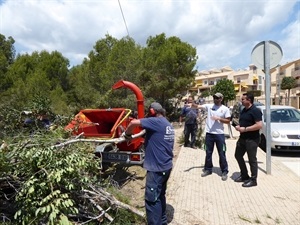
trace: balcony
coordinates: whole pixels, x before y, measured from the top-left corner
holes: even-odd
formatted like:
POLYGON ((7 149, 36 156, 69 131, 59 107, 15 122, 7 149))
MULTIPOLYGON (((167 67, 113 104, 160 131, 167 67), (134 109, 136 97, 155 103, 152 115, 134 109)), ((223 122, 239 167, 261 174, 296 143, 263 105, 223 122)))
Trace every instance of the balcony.
POLYGON ((203 84, 202 80, 196 80, 196 85, 198 86, 202 86, 203 84))
POLYGON ((298 78, 300 78, 300 68, 299 67, 295 67, 297 68, 292 69, 291 74, 291 76, 297 79, 298 78))

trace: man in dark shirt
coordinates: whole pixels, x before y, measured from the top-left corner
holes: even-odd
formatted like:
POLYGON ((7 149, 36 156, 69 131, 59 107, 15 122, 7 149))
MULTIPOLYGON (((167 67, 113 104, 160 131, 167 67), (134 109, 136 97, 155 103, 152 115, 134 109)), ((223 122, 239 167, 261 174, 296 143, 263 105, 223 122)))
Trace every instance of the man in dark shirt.
POLYGON ((174 129, 168 120, 164 117, 165 111, 159 103, 155 102, 150 105, 148 113, 149 117, 140 119, 132 120, 124 133, 124 138, 129 139, 135 127, 140 126, 146 130, 145 143, 145 157, 143 166, 147 171, 145 193, 145 204, 147 220, 148 225, 167 225, 166 208, 166 197, 165 197, 168 180, 172 169, 173 163, 174 134, 174 129))
POLYGON ((197 147, 195 146, 196 138, 198 127, 197 119, 199 112, 198 108, 192 107, 190 107, 190 104, 195 104, 194 100, 192 96, 190 96, 189 95, 187 104, 183 107, 179 120, 179 124, 181 125, 184 117, 185 122, 184 127, 184 147, 190 147, 196 149, 197 147), (189 141, 190 137, 192 139, 189 141))
POLYGON ((257 150, 259 143, 260 136, 259 131, 262 127, 262 114, 260 110, 256 108, 253 104, 254 98, 253 94, 249 93, 244 93, 241 100, 244 107, 240 115, 239 124, 234 128, 241 133, 236 145, 235 157, 239 165, 240 170, 241 174, 234 182, 244 182, 242 186, 247 187, 257 186, 258 163, 257 162, 257 150), (243 157, 245 153, 247 153, 251 172, 251 177, 249 177, 247 168, 243 157))

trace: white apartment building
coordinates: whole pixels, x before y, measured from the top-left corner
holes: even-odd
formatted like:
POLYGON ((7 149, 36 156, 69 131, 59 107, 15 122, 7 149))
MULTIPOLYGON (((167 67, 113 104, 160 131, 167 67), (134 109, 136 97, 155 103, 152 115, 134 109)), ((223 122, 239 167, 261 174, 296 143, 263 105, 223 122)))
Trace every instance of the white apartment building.
MULTIPOLYGON (((206 90, 210 90, 219 80, 224 79, 228 79, 234 81, 234 86, 236 93, 236 101, 231 101, 230 105, 234 104, 234 102, 239 101, 243 93, 250 91, 255 91, 260 95, 255 97, 255 100, 260 102, 265 103, 265 74, 261 69, 257 69, 255 65, 251 64, 248 69, 235 71, 228 66, 226 66, 220 69, 211 69, 207 71, 201 71, 196 74, 195 81, 195 86, 190 89, 190 91, 196 91, 198 96, 201 96, 201 93, 206 90)), ((290 99, 289 104, 299 109, 300 107, 300 59, 299 59, 292 62, 279 66, 275 68, 270 71, 271 81, 271 104, 280 104, 285 105, 287 104, 288 90, 280 90, 280 86, 283 76, 291 76, 297 79, 298 86, 290 90, 290 99)), ((206 100, 209 102, 213 100, 210 96, 206 100)))

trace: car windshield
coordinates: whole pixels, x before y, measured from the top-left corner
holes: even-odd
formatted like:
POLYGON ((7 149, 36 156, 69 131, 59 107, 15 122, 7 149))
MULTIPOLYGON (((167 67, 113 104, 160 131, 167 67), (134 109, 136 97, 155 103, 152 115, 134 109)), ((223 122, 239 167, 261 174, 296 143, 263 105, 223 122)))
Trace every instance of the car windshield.
MULTIPOLYGON (((271 114, 271 122, 274 123, 285 123, 300 122, 300 113, 298 110, 289 108, 281 108, 279 109, 271 109, 270 116, 271 114)), ((266 121, 265 113, 265 109, 264 112, 264 121, 266 121)))

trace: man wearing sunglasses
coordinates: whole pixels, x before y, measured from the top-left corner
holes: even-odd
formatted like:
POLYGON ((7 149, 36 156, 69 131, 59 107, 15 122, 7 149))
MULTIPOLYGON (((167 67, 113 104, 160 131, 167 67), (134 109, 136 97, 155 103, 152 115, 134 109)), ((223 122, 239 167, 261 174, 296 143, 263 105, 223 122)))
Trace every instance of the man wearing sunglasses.
POLYGON ((229 108, 222 104, 223 94, 219 93, 214 93, 213 98, 214 104, 193 105, 192 107, 195 107, 203 109, 207 111, 206 125, 205 128, 206 133, 205 140, 205 149, 206 153, 204 169, 201 175, 203 177, 207 176, 212 174, 213 163, 212 160, 212 156, 215 143, 217 148, 219 157, 219 164, 222 172, 221 177, 223 181, 226 181, 228 177, 228 165, 226 157, 226 147, 224 131, 224 124, 229 124, 231 116, 229 108))

